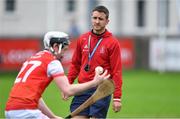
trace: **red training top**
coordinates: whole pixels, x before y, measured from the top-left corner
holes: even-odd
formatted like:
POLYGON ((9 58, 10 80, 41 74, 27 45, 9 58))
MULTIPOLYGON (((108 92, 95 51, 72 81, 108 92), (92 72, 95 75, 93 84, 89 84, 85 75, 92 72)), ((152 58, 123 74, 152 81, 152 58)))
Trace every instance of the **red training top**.
POLYGON ((80 37, 77 42, 77 46, 74 52, 72 59, 72 61, 68 75, 69 82, 72 84, 78 75, 78 82, 81 83, 87 82, 91 80, 93 80, 93 78, 95 74, 95 68, 98 66, 100 66, 109 71, 107 72, 111 74, 111 78, 114 80, 115 86, 115 91, 113 96, 115 100, 121 98, 122 92, 122 68, 121 57, 120 46, 118 40, 114 37, 111 35, 113 34, 106 30, 102 35, 97 35, 91 32, 88 32, 80 36, 80 37), (88 48, 88 41, 90 35, 91 37, 90 48, 90 52, 91 54, 99 39, 100 40, 102 37, 102 40, 96 50, 92 58, 89 63, 90 67, 90 69, 87 73, 84 69, 88 61, 88 57, 89 53, 88 48))

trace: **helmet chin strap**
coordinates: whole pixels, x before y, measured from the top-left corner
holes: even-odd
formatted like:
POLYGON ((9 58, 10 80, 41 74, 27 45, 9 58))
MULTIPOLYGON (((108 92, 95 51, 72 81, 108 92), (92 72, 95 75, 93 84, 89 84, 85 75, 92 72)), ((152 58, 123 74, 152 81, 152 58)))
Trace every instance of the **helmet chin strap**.
POLYGON ((59 46, 58 54, 59 53, 60 54, 61 53, 62 45, 61 43, 59 46))
POLYGON ((54 52, 56 51, 51 47, 50 46, 50 51, 56 55, 61 53, 62 45, 61 43, 59 46, 58 52, 54 52))

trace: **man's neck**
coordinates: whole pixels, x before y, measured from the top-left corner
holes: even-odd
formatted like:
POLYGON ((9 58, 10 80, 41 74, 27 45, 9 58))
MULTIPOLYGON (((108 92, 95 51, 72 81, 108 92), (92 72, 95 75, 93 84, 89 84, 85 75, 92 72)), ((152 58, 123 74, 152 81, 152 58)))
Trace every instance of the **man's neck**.
POLYGON ((93 33, 98 36, 99 36, 105 33, 106 29, 103 30, 98 32, 99 31, 92 30, 92 34, 93 33))

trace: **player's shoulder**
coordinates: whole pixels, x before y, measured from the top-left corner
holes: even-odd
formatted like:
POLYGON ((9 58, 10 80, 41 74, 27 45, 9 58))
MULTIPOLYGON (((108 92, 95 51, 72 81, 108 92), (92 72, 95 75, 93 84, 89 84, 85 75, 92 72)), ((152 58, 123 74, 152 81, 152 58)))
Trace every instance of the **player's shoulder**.
POLYGON ((89 37, 90 33, 91 32, 86 32, 82 34, 81 34, 79 38, 81 40, 87 39, 89 37))
POLYGON ((112 35, 108 37, 108 40, 110 44, 119 44, 118 38, 116 36, 112 35))
POLYGON ((43 57, 44 59, 49 61, 50 60, 51 61, 57 58, 55 58, 55 57, 50 51, 44 50, 43 53, 44 51, 43 57))
POLYGON ((112 35, 108 37, 105 41, 106 47, 109 49, 113 50, 115 48, 119 48, 120 46, 120 44, 118 40, 115 36, 112 35))
POLYGON ((86 32, 86 33, 81 34, 78 39, 78 43, 82 45, 83 44, 88 41, 88 37, 89 39, 90 32, 86 32))
POLYGON ((37 52, 34 56, 30 57, 32 58, 30 59, 37 60, 50 61, 54 59, 54 57, 51 52, 47 51, 48 50, 45 50, 37 52))
POLYGON ((115 43, 119 43, 117 36, 112 35, 112 38, 115 43))
POLYGON ((117 39, 115 35, 111 32, 106 29, 106 31, 103 36, 104 36, 105 40, 107 38, 109 42, 113 43, 114 41, 114 43, 117 42, 117 39))

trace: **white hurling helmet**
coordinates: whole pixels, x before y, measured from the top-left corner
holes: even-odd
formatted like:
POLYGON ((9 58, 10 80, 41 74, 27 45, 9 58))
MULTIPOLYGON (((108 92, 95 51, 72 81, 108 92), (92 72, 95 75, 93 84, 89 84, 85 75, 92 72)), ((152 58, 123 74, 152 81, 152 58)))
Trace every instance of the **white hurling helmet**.
POLYGON ((65 45, 69 45, 70 43, 68 34, 67 34, 63 32, 53 31, 49 31, 51 32, 47 32, 44 37, 44 45, 45 49, 49 49, 51 52, 55 53, 52 47, 54 43, 58 43, 59 45, 59 49, 58 53, 62 52, 61 51, 61 49, 63 49, 65 45))

